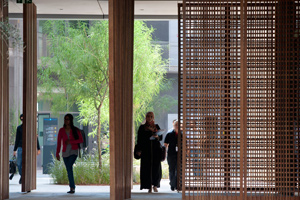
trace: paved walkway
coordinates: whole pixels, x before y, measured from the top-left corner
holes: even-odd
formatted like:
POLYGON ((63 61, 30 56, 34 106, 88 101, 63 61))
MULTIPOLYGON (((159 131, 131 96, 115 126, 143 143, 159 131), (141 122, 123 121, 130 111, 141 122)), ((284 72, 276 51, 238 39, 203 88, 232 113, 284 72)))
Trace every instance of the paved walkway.
MULTIPOLYGON (((33 190, 29 193, 21 193, 21 184, 18 184, 19 179, 19 175, 15 175, 15 177, 10 182, 10 199, 25 200, 86 200, 84 199, 95 200, 110 199, 109 190, 110 190, 109 186, 76 186, 76 194, 69 194, 65 193, 70 189, 67 185, 57 185, 53 184, 52 178, 48 175, 43 174, 40 169, 37 174, 37 189, 33 190)), ((173 192, 171 191, 168 183, 169 181, 164 178, 161 182, 161 188, 157 189, 160 191, 158 193, 154 193, 148 194, 146 190, 140 190, 138 185, 134 185, 132 192, 132 198, 130 199, 137 200, 155 200, 159 199, 174 200, 181 199, 181 193, 173 192)))

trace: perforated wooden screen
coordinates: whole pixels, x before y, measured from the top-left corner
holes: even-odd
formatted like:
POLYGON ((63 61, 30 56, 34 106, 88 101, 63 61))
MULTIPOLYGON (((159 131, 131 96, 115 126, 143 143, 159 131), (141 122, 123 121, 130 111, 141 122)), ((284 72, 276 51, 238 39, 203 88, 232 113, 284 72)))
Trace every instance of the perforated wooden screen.
MULTIPOLYGON (((182 102, 183 94, 183 58, 183 29, 182 4, 178 4, 178 55, 179 53, 178 60, 178 93, 179 97, 178 104, 178 118, 179 128, 182 133, 183 110, 183 100, 182 102)), ((183 184, 182 177, 183 172, 182 169, 182 141, 182 136, 180 133, 178 136, 178 148, 180 153, 178 153, 177 166, 177 188, 178 190, 182 190, 182 182, 183 184)))
POLYGON ((185 1, 179 5, 179 62, 180 100, 179 107, 180 125, 182 132, 182 172, 177 183, 182 190, 184 199, 279 199, 299 199, 300 169, 299 165, 300 123, 300 1, 273 1, 251 0, 231 1, 185 1))

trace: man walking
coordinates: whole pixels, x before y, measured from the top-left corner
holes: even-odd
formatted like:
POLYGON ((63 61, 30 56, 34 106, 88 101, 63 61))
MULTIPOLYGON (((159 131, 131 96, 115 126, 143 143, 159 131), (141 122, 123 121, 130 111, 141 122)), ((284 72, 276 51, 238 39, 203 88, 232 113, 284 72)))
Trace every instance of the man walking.
MULTIPOLYGON (((22 122, 22 124, 17 127, 17 129, 15 143, 13 151, 14 151, 13 154, 15 157, 17 154, 17 163, 18 169, 20 176, 19 184, 23 183, 22 182, 22 177, 21 179, 22 173, 22 145, 23 127, 23 114, 20 115, 20 119, 22 122)), ((40 147, 38 139, 37 140, 37 151, 38 149, 37 155, 41 154, 40 153, 40 147)))
POLYGON ((176 188, 177 190, 177 156, 178 148, 177 144, 178 132, 178 120, 176 119, 174 120, 173 121, 173 129, 167 133, 167 134, 164 141, 164 146, 166 147, 167 151, 167 159, 169 167, 169 176, 171 189, 173 192, 176 188))

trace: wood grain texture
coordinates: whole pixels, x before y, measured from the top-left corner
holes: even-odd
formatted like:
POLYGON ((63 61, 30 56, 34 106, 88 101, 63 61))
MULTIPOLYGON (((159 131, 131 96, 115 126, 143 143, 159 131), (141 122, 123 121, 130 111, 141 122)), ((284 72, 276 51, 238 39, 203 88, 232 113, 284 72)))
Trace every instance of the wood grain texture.
POLYGON ((37 106, 37 26, 36 11, 36 7, 34 3, 30 4, 23 4, 23 36, 24 44, 23 67, 23 112, 24 118, 23 123, 22 158, 22 192, 28 192, 36 188, 36 167, 37 145, 37 130, 36 132, 37 109, 36 104, 37 106))
POLYGON ((109 56, 109 81, 110 115, 110 163, 111 167, 110 176, 111 186, 110 195, 112 200, 127 199, 131 197, 132 171, 132 163, 133 147, 132 143, 133 139, 133 134, 132 130, 133 120, 132 116, 133 102, 133 35, 134 13, 134 0, 128 0, 120 1, 114 0, 110 0, 109 3, 109 56))
MULTIPOLYGON (((9 113, 9 85, 8 50, 8 40, 0 34, 0 200, 9 198, 9 180, 8 176, 9 172, 9 113)), ((6 1, 0 1, 0 21, 5 22, 8 18, 8 5, 6 1)))

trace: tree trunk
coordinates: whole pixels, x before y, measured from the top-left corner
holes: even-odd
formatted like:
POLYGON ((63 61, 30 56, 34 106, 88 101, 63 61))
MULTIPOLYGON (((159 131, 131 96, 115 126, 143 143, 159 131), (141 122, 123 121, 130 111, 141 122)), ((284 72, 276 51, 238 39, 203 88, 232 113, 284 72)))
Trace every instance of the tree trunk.
POLYGON ((98 147, 99 161, 99 169, 101 170, 102 166, 102 162, 101 149, 101 145, 102 147, 101 142, 101 122, 100 118, 101 120, 100 116, 101 112, 101 108, 99 105, 98 110, 98 120, 97 135, 97 143, 98 147))

